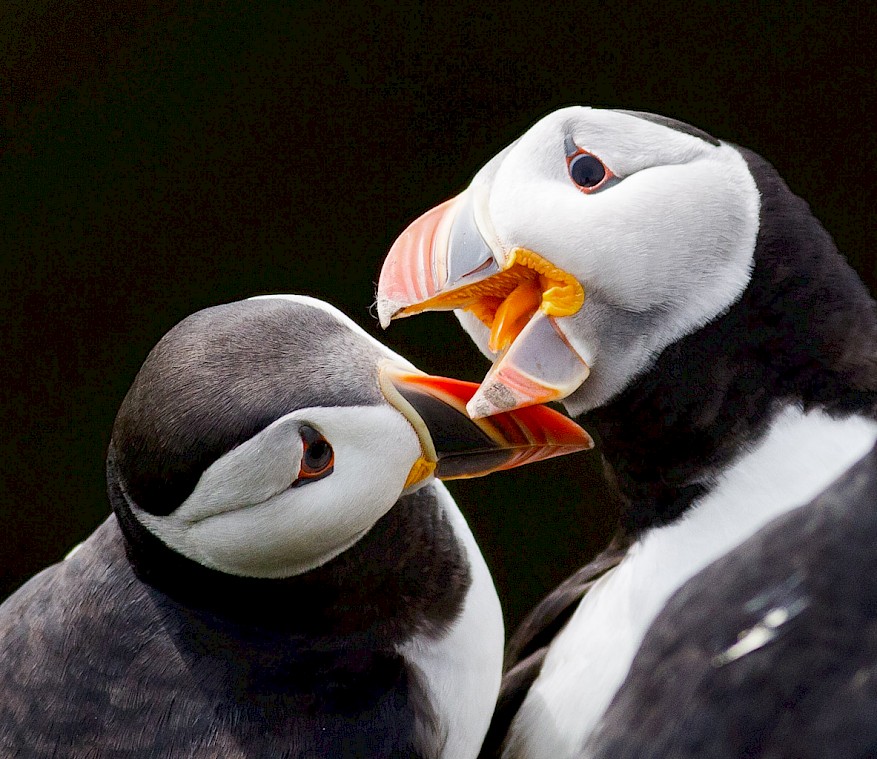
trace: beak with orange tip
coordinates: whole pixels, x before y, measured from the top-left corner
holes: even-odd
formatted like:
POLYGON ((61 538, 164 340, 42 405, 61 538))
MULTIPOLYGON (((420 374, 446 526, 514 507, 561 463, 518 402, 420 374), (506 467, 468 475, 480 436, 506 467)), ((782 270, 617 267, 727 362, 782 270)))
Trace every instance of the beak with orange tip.
POLYGON ((465 407, 479 388, 477 384, 458 380, 421 374, 388 362, 380 368, 380 386, 385 397, 413 426, 421 442, 422 455, 412 468, 405 488, 411 487, 432 475, 442 479, 455 479, 476 477, 561 455, 591 449, 594 443, 587 432, 569 418, 549 408, 536 405, 478 420, 470 419, 465 407))
POLYGON ((585 359, 574 349, 564 333, 563 319, 581 309, 585 296, 582 286, 573 276, 549 263, 535 252, 520 247, 506 251, 493 230, 488 213, 486 190, 477 184, 414 221, 394 243, 384 263, 378 284, 377 305, 381 325, 387 327, 392 319, 413 315, 424 311, 462 309, 470 312, 490 330, 488 348, 495 356, 493 367, 466 407, 470 417, 478 418, 566 397, 581 385, 591 371, 585 359))

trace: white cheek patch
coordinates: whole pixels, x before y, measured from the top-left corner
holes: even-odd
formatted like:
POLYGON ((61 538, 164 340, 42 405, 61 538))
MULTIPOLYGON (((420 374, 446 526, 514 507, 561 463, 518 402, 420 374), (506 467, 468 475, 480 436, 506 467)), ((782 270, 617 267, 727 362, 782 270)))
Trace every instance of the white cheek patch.
POLYGON ((189 498, 169 516, 159 517, 136 510, 138 519, 172 549, 201 564, 234 575, 269 578, 285 577, 305 572, 332 559, 363 536, 398 500, 411 467, 420 455, 420 442, 412 427, 398 411, 388 406, 314 408, 299 410, 284 417, 215 462, 205 471, 189 498), (318 430, 334 448, 334 470, 327 477, 291 488, 299 470, 302 447, 298 428, 304 423, 318 430))
POLYGON ((747 280, 758 226, 759 193, 742 157, 732 147, 712 148, 712 156, 681 165, 665 165, 645 169, 602 192, 586 195, 577 190, 567 177, 547 179, 539 175, 523 176, 523 169, 493 186, 490 201, 491 217, 504 246, 529 248, 577 278, 586 289, 586 298, 596 293, 607 303, 636 312, 683 305, 693 299, 700 299, 698 311, 717 310, 716 300, 725 308, 747 280))
MULTIPOLYGON (((189 543, 198 547, 200 563, 231 574, 253 577, 278 578, 299 574, 319 566, 344 551, 364 534, 367 528, 354 524, 343 516, 327 530, 332 516, 295 511, 300 507, 299 489, 290 489, 256 506, 224 513, 193 525, 189 532, 189 543)), ((315 488, 319 482, 314 482, 305 487, 315 488)))
MULTIPOLYGON (((528 248, 578 279, 585 291, 585 303, 576 315, 557 319, 557 327, 592 370, 590 375, 564 404, 575 415, 608 401, 651 365, 664 348, 721 315, 739 299, 750 279, 759 224, 760 194, 741 154, 730 145, 718 145, 629 115, 573 107, 551 115, 525 134, 496 170, 490 189, 489 210, 494 229, 504 248, 528 248), (573 134, 578 145, 596 153, 622 179, 611 187, 589 195, 580 191, 569 178, 565 161, 564 135, 573 134)), ((464 317, 463 324, 484 351, 477 326, 464 317)))
POLYGON ((570 143, 595 155, 618 177, 626 178, 646 168, 661 165, 680 165, 708 155, 715 147, 701 139, 634 116, 609 110, 596 110, 580 105, 555 111, 541 120, 484 167, 485 175, 494 185, 522 186, 536 178, 553 182, 561 181, 572 188, 566 161, 569 151, 570 143))
POLYGON ((296 412, 276 421, 256 435, 224 455, 205 470, 193 492, 175 512, 188 522, 195 522, 222 512, 238 509, 260 503, 290 487, 298 474, 303 448, 299 430, 301 423, 296 412))

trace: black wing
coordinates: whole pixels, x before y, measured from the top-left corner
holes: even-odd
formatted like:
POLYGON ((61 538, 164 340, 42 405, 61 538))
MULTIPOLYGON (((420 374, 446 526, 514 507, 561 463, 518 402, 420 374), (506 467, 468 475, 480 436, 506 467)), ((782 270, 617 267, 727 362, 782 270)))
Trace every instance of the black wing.
POLYGON ((511 637, 505 651, 504 673, 497 705, 480 755, 481 759, 489 759, 500 756, 505 737, 530 687, 538 676, 549 646, 571 617, 581 600, 597 580, 619 563, 626 553, 629 543, 618 536, 609 547, 567 579, 539 603, 525 618, 511 637))
POLYGON ((690 580, 671 599, 648 632, 629 673, 585 755, 602 759, 713 758, 735 757, 828 759, 877 756, 877 447, 813 502, 772 522, 745 543, 690 580))
POLYGON ((293 644, 252 626, 231 627, 213 614, 186 609, 136 578, 127 559, 115 516, 98 529, 75 556, 40 573, 0 606, 0 756, 27 759, 114 757, 178 759, 248 759, 255 756, 288 759, 319 756, 417 759, 409 740, 412 724, 404 662, 397 654, 353 650, 347 658, 332 651, 314 653, 307 662, 294 661, 292 671, 273 666, 293 644), (350 687, 351 671, 364 670, 373 689, 350 687))
POLYGON ((23 586, 0 607, 0 755, 13 757, 168 756, 185 755, 181 746, 168 743, 184 735, 190 755, 196 756, 199 741, 208 746, 222 731, 222 718, 211 719, 214 706, 197 683, 205 678, 221 677, 217 662, 206 662, 202 671, 193 671, 168 631, 176 625, 173 607, 133 575, 114 516, 109 518, 71 558, 46 569, 23 586))

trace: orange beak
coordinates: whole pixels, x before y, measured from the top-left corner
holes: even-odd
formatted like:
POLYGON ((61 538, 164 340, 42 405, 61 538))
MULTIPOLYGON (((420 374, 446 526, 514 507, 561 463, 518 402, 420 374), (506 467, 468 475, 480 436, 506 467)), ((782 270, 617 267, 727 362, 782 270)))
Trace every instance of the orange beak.
POLYGON ((593 441, 586 431, 566 416, 544 406, 531 406, 493 416, 488 419, 472 420, 466 412, 466 405, 479 388, 478 384, 447 378, 416 373, 388 362, 381 369, 380 382, 383 393, 390 403, 404 414, 419 436, 423 453, 421 461, 413 467, 407 485, 411 485, 434 473, 440 480, 476 477, 554 457, 593 448, 593 441))
POLYGON ((579 311, 586 297, 579 281, 532 251, 520 247, 506 250, 494 231, 488 217, 486 192, 480 187, 473 187, 416 219, 393 244, 384 263, 378 285, 377 303, 380 322, 385 328, 393 318, 401 318, 425 311, 461 309, 472 312, 490 331, 488 348, 496 357, 492 369, 467 405, 468 414, 475 419, 567 397, 589 376, 589 367, 564 334, 562 319, 579 311))

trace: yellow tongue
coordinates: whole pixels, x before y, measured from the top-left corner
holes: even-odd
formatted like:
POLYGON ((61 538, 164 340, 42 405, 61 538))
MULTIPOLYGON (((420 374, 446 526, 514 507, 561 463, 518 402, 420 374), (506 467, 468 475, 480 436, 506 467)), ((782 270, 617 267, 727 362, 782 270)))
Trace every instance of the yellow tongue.
POLYGON ((522 248, 516 248, 511 253, 505 269, 508 269, 516 265, 526 268, 538 274, 538 279, 541 292, 541 310, 548 316, 566 316, 576 313, 583 305, 585 294, 581 285, 572 275, 553 265, 533 251, 522 248))
POLYGON ((490 329, 489 347, 491 351, 498 353, 508 348, 539 309, 547 316, 562 317, 576 313, 583 305, 585 294, 581 284, 570 274, 556 267, 534 252, 523 248, 515 248, 509 254, 502 271, 487 278, 408 306, 401 310, 400 315, 406 316, 432 309, 452 309, 461 308, 471 312, 490 329))
POLYGON ((542 299, 542 290, 538 277, 522 281, 505 299, 497 309, 491 328, 489 347, 494 353, 499 353, 505 350, 521 332, 535 312, 539 309, 542 299))
POLYGON ((534 252, 523 248, 516 248, 511 253, 507 261, 504 274, 516 272, 521 281, 505 298, 496 310, 492 320, 483 319, 491 328, 489 349, 497 354, 510 346, 536 312, 540 310, 548 316, 567 316, 577 312, 584 302, 584 291, 576 279, 567 273, 551 264, 534 252))

